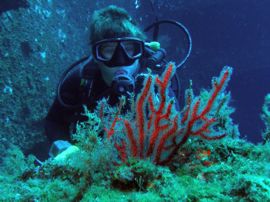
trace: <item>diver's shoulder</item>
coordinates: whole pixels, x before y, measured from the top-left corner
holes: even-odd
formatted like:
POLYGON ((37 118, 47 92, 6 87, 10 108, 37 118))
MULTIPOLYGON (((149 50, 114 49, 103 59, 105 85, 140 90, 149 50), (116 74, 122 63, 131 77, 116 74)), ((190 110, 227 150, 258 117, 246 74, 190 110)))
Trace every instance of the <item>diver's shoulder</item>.
POLYGON ((92 56, 89 56, 88 58, 81 63, 82 68, 81 69, 81 77, 90 79, 91 78, 92 80, 99 71, 98 65, 97 65, 92 56))

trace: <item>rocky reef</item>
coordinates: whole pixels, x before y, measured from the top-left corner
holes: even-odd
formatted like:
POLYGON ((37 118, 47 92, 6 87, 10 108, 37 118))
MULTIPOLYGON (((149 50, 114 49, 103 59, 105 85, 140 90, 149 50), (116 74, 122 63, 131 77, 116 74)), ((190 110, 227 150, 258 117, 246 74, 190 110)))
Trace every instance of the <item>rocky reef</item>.
POLYGON ((89 53, 88 48, 87 16, 90 13, 84 12, 75 12, 78 19, 72 18, 73 11, 72 3, 45 1, 28 1, 28 7, 15 10, 11 10, 1 13, 0 18, 0 87, 1 91, 0 98, 0 105, 1 109, 0 120, 0 150, 2 154, 11 143, 17 145, 24 150, 31 148, 35 144, 45 140, 43 128, 43 121, 52 102, 55 95, 55 90, 61 74, 74 62, 89 53), (81 23, 77 23, 79 18, 81 23))

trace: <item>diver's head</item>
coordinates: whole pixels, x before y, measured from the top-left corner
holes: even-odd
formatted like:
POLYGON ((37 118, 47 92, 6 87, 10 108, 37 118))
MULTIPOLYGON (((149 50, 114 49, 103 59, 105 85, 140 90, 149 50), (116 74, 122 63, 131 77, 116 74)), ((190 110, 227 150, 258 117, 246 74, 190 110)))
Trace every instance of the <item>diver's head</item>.
POLYGON ((132 82, 134 79, 134 75, 138 72, 139 66, 139 60, 142 56, 144 49, 144 41, 146 37, 131 17, 126 10, 123 9, 116 6, 109 6, 105 8, 94 12, 90 28, 90 42, 92 50, 93 58, 100 68, 103 78, 107 85, 110 86, 112 85, 120 79, 121 81, 125 80, 132 82))
POLYGON ((142 30, 138 27, 136 23, 128 13, 125 9, 112 5, 105 8, 95 11, 92 17, 91 23, 90 26, 90 44, 92 45, 101 40, 105 39, 125 37, 134 37, 145 41, 146 37, 142 30))

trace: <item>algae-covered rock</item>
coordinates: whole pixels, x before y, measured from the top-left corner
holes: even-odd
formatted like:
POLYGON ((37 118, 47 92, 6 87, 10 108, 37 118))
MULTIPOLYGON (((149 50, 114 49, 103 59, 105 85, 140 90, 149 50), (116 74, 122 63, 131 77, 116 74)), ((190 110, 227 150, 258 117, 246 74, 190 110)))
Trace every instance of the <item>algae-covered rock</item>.
MULTIPOLYGON (((58 161, 48 160, 41 166, 34 166, 31 158, 26 158, 17 148, 9 152, 9 156, 6 157, 1 168, 0 185, 1 191, 0 200, 6 201, 11 200, 64 200, 68 201, 72 200, 91 201, 95 200, 100 201, 176 201, 255 201, 270 200, 269 189, 270 191, 270 144, 256 145, 243 141, 245 140, 225 138, 224 140, 216 143, 213 152, 213 157, 209 157, 210 164, 204 165, 197 157, 199 153, 191 151, 199 148, 198 144, 190 144, 190 158, 186 158, 183 164, 172 170, 167 167, 162 167, 154 165, 151 161, 132 159, 126 164, 116 165, 108 167, 109 164, 103 161, 105 167, 95 166, 94 158, 81 148, 78 152, 73 153, 67 161, 58 161), (7 169, 10 164, 12 169, 7 169)), ((203 150, 209 145, 200 143, 203 150)), ((104 152, 99 149, 99 153, 104 152)))

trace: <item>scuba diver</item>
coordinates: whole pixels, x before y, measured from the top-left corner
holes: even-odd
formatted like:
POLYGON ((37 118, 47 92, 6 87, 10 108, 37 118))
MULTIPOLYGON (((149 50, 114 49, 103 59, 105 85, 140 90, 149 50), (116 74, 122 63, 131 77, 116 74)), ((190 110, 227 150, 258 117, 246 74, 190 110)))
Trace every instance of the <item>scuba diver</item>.
MULTIPOLYGON (((166 65, 165 61, 166 51, 160 47, 157 42, 145 43, 146 37, 125 9, 114 6, 108 6, 108 7, 95 11, 92 17, 90 28, 90 44, 92 52, 91 56, 82 59, 71 66, 63 75, 59 83, 56 97, 48 113, 45 123, 45 129, 48 140, 53 146, 51 147, 50 156, 54 156, 60 153, 56 150, 63 150, 69 147, 71 139, 70 134, 75 122, 87 120, 82 114, 84 110, 82 106, 86 105, 89 110, 95 109, 98 100, 104 98, 108 98, 108 102, 112 107, 119 103, 119 99, 122 95, 129 96, 132 91, 136 95, 142 88, 143 79, 137 75, 143 72, 147 72, 146 68, 150 68, 154 73, 161 74, 164 66, 166 65)), ((169 97, 175 97, 176 105, 176 109, 180 109, 175 93, 177 89, 172 83, 169 93, 169 97)))

